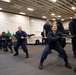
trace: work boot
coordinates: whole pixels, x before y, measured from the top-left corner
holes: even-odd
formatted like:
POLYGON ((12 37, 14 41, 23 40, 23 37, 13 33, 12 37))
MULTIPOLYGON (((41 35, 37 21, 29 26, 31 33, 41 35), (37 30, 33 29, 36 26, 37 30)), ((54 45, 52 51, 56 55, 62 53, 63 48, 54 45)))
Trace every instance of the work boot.
POLYGON ((25 58, 29 58, 29 57, 28 53, 25 58))
POLYGON ((70 69, 72 69, 71 65, 69 63, 65 63, 65 67, 66 67, 70 69))
POLYGON ((43 62, 40 62, 39 67, 40 70, 44 69, 43 68, 43 62))
POLYGON ((14 55, 14 56, 18 56, 19 54, 17 51, 14 55))
POLYGON ((4 50, 4 52, 8 52, 8 50, 4 50))

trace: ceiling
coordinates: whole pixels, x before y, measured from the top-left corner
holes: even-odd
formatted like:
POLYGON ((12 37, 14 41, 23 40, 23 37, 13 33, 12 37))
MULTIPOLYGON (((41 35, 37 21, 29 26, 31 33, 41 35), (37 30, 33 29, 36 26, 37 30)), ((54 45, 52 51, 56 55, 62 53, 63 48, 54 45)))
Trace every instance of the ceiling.
POLYGON ((69 17, 73 16, 74 13, 76 13, 76 10, 72 10, 71 8, 72 6, 76 6, 76 0, 57 0, 57 2, 56 3, 52 2, 50 1, 52 0, 11 0, 11 2, 9 3, 5 2, 0 0, 0 8, 2 8, 1 12, 2 11, 3 11, 15 13, 19 14, 19 12, 23 12, 27 14, 24 15, 32 16, 33 17, 42 18, 42 16, 45 16, 51 20, 52 19, 57 18, 58 15, 63 16, 60 18, 67 20, 69 19, 69 17), (28 7, 31 8, 35 9, 33 10, 35 11, 31 11, 27 10, 28 7), (52 16, 51 13, 54 13, 55 15, 56 16, 52 16))

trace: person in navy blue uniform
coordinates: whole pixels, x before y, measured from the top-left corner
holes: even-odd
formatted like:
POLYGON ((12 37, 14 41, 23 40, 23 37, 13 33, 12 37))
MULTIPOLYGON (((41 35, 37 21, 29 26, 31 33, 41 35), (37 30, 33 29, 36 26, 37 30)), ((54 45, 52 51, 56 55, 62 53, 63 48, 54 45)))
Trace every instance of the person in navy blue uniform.
MULTIPOLYGON (((60 20, 61 19, 58 19, 56 20, 57 24, 56 22, 57 27, 57 31, 59 32, 63 32, 61 33, 65 34, 65 31, 63 26, 60 20)), ((63 49, 66 45, 66 39, 65 38, 61 38, 62 39, 59 39, 58 43, 63 49)), ((61 57, 60 53, 59 56, 60 57, 61 57)))
POLYGON ((0 49, 2 49, 1 42, 2 42, 1 33, 0 35, 0 49))
MULTIPOLYGON (((70 22, 69 24, 69 28, 71 35, 75 35, 76 36, 76 14, 74 14, 73 18, 70 22)), ((73 49, 74 58, 76 58, 76 37, 74 37, 73 39, 72 37, 72 51, 73 49)))
MULTIPOLYGON (((45 46, 48 42, 47 35, 48 33, 51 29, 51 25, 49 23, 49 19, 46 19, 46 22, 44 26, 43 27, 43 32, 44 36, 43 39, 45 39, 45 46)), ((53 52, 51 51, 50 51, 49 54, 53 52)))
POLYGON ((57 32, 57 25, 52 25, 52 28, 50 32, 49 32, 47 36, 49 41, 48 42, 42 54, 40 62, 39 69, 42 70, 43 68, 43 63, 46 58, 47 58, 49 51, 53 50, 52 49, 56 50, 59 54, 61 54, 62 57, 65 63, 65 67, 70 68, 68 69, 72 69, 71 65, 68 63, 68 60, 67 55, 65 51, 58 43, 59 38, 62 38, 60 37, 67 34, 60 33, 62 32, 57 32))
POLYGON ((47 38, 46 40, 48 32, 51 30, 51 25, 49 23, 49 19, 46 19, 46 22, 44 26, 43 27, 43 32, 45 40, 45 44, 47 44, 48 40, 47 38))
POLYGON ((4 32, 2 32, 1 39, 2 37, 2 41, 1 44, 5 52, 9 51, 8 50, 7 48, 8 46, 11 51, 11 53, 13 53, 12 46, 12 39, 10 39, 10 37, 4 32))
POLYGON ((27 35, 25 31, 23 31, 21 25, 20 27, 19 25, 18 30, 15 35, 15 36, 17 40, 16 45, 15 43, 14 49, 16 53, 15 52, 14 56, 20 55, 19 54, 18 50, 21 45, 23 50, 26 54, 26 58, 30 57, 29 56, 27 46, 26 48, 26 43, 27 35))

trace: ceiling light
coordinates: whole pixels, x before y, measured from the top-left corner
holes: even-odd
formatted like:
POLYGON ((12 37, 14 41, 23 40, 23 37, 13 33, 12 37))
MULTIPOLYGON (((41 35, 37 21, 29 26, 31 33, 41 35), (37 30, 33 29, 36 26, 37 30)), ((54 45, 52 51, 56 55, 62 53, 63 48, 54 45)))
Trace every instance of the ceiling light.
POLYGON ((70 19, 73 19, 71 16, 70 19))
POLYGON ((6 2, 10 2, 12 0, 0 0, 6 2))
POLYGON ((57 2, 57 0, 48 0, 52 2, 57 2))
POLYGON ((25 15, 25 13, 24 12, 20 12, 20 14, 25 15))
POLYGON ((61 21, 64 21, 64 19, 61 19, 61 21))
POLYGON ((52 20, 54 21, 57 20, 53 18, 52 20))
POLYGON ((76 8, 75 7, 71 7, 72 10, 75 10, 76 8))
POLYGON ((1 11, 3 9, 1 8, 0 8, 1 11))
POLYGON ((50 14, 53 16, 55 16, 55 14, 53 13, 50 14))
POLYGON ((62 16, 58 15, 59 18, 62 18, 60 17, 62 16))
POLYGON ((47 17, 46 16, 42 16, 42 18, 46 19, 47 17))
POLYGON ((27 8, 27 10, 33 11, 35 10, 31 8, 27 8))

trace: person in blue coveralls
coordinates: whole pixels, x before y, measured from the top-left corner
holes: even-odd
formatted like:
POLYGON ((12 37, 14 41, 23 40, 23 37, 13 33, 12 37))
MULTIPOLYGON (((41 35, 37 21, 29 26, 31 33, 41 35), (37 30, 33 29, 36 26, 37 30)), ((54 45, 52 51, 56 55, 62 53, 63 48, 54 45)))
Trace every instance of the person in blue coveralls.
MULTIPOLYGON (((48 42, 47 35, 48 33, 51 29, 51 25, 49 23, 49 19, 46 19, 46 22, 43 27, 43 33, 45 41, 45 46, 48 42)), ((51 51, 50 51, 49 54, 53 52, 51 51)))
MULTIPOLYGON (((70 22, 69 24, 69 28, 71 35, 75 35, 76 36, 76 14, 74 14, 73 18, 70 22)), ((73 49, 74 58, 76 58, 76 37, 74 37, 73 39, 72 37, 72 51, 73 49)))
MULTIPOLYGON (((65 31, 60 19, 58 19, 56 20, 57 24, 56 22, 57 27, 57 31, 59 32, 63 32, 61 33, 65 34, 65 31)), ((63 49, 66 45, 66 39, 65 38, 61 38, 62 39, 59 39, 58 43, 63 49)), ((60 53, 59 56, 60 57, 61 57, 60 53)))
POLYGON ((1 36, 2 40, 1 45, 6 53, 8 50, 9 49, 7 48, 8 46, 11 51, 11 53, 13 53, 12 44, 12 39, 10 39, 10 37, 4 32, 3 31, 1 36))
POLYGON ((63 35, 67 35, 60 32, 57 32, 57 25, 55 23, 54 26, 53 24, 50 32, 49 32, 47 36, 49 41, 48 42, 43 52, 40 60, 39 69, 42 70, 43 68, 43 63, 46 58, 47 58, 49 51, 51 51, 53 49, 59 53, 62 57, 65 63, 65 67, 70 68, 68 69, 72 69, 71 65, 68 63, 68 59, 67 55, 65 51, 58 43, 59 37, 60 39, 63 35))
POLYGON ((26 54, 26 57, 24 58, 29 58, 28 50, 26 46, 27 33, 24 31, 23 32, 21 25, 20 27, 19 25, 18 30, 15 35, 15 36, 17 40, 17 41, 14 46, 14 49, 16 53, 15 52, 14 56, 20 55, 19 54, 18 50, 21 45, 23 50, 26 54))

